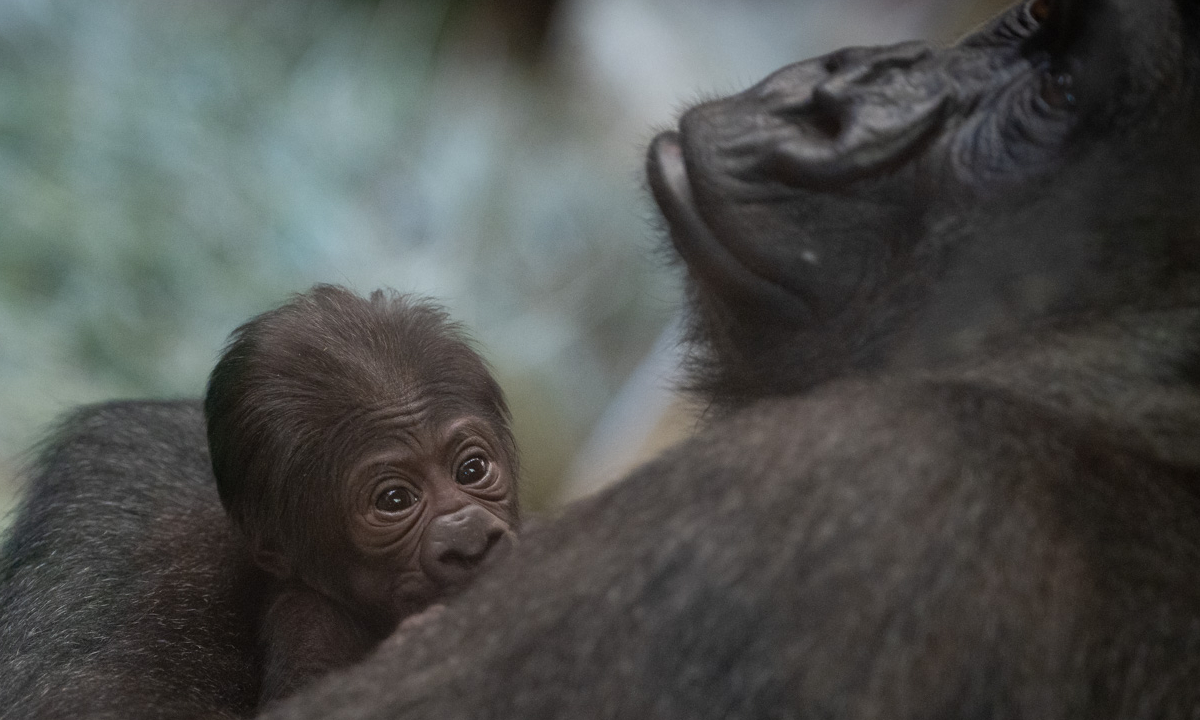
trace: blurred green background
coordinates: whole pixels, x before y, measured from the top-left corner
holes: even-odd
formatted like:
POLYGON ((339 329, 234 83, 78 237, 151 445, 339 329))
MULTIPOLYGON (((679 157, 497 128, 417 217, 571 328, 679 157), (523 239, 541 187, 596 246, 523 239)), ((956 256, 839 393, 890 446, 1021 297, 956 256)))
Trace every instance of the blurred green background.
POLYGON ((615 476, 650 448, 686 431, 690 423, 669 394, 676 354, 670 327, 680 301, 676 278, 657 248, 660 233, 640 175, 643 147, 685 107, 701 97, 739 90, 782 64, 847 45, 954 36, 1000 7, 1000 3, 939 0, 435 0, 0 0, 0 512, 11 502, 19 468, 55 416, 74 405, 112 398, 198 396, 226 335, 241 322, 317 282, 342 283, 363 292, 382 285, 433 296, 474 331, 510 397, 524 460, 526 503, 541 510, 615 476))

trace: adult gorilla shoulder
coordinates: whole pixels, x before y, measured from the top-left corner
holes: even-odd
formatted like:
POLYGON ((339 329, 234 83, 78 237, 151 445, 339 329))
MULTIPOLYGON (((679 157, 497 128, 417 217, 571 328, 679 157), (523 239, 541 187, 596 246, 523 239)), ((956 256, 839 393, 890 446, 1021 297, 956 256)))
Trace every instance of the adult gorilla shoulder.
POLYGON ((1200 197, 1200 4, 1182 0, 1038 0, 1020 5, 951 49, 915 45, 847 50, 783 69, 744 93, 693 108, 649 152, 650 183, 688 272, 699 347, 696 384, 724 409, 707 430, 526 538, 513 558, 425 626, 276 710, 274 718, 335 718, 1192 717, 1200 709, 1200 446, 1200 197))

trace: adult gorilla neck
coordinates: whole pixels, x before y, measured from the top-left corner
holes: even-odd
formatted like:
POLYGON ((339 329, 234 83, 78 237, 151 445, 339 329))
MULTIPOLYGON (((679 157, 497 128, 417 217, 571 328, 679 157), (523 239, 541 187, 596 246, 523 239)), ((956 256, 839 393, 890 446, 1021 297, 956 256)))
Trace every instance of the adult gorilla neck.
POLYGON ((1057 315, 1017 323, 997 323, 992 333, 923 335, 924 328, 915 329, 890 347, 880 347, 874 362, 820 369, 824 376, 802 366, 803 343, 781 344, 745 361, 752 370, 744 375, 745 384, 735 385, 717 373, 706 377, 703 355, 696 370, 695 389, 717 395, 717 406, 733 410, 766 396, 809 392, 842 378, 889 382, 915 379, 986 384, 1057 408, 1122 425, 1141 423, 1140 427, 1153 426, 1136 408, 1149 412, 1165 403, 1174 410, 1195 415, 1193 427, 1200 426, 1200 406, 1193 407, 1192 393, 1200 383, 1200 303, 1182 301, 1169 307, 1131 307, 1106 315, 1057 315))
POLYGON ((1178 463, 1182 458, 1190 465, 1200 465, 1200 446, 1195 442, 1194 431, 1200 424, 1200 308, 1186 308, 1124 312, 1105 319, 1063 327, 1048 327, 1028 334, 1015 342, 983 344, 972 357, 935 371, 919 373, 933 382, 969 384, 976 387, 992 388, 1042 407, 1044 412, 1059 416, 1062 423, 1105 433, 1105 440, 1116 445, 1136 447, 1145 454, 1178 463))

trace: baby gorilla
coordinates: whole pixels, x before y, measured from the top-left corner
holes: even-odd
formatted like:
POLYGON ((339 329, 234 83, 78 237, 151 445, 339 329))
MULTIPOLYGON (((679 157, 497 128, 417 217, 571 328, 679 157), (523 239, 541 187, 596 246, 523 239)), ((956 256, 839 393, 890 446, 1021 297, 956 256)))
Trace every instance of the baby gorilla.
POLYGON ((406 619, 465 585, 485 563, 511 544, 518 524, 516 452, 504 396, 482 360, 439 307, 376 290, 367 301, 339 287, 322 285, 238 327, 211 375, 205 401, 209 445, 220 498, 269 582, 259 631, 265 660, 260 705, 281 697, 319 675, 361 658, 406 619))

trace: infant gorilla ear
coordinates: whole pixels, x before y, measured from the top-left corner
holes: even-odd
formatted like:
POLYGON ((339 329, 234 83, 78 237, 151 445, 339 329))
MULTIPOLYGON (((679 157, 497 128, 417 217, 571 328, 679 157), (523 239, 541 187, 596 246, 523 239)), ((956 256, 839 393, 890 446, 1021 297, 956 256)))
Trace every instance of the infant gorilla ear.
POLYGON ((320 285, 277 309, 260 315, 236 330, 209 380, 205 404, 209 445, 220 499, 272 583, 259 632, 266 656, 261 703, 279 698, 315 676, 360 658, 405 620, 462 587, 512 544, 518 523, 517 456, 503 394, 482 359, 443 310, 427 302, 377 291, 366 300, 336 286, 320 285))

